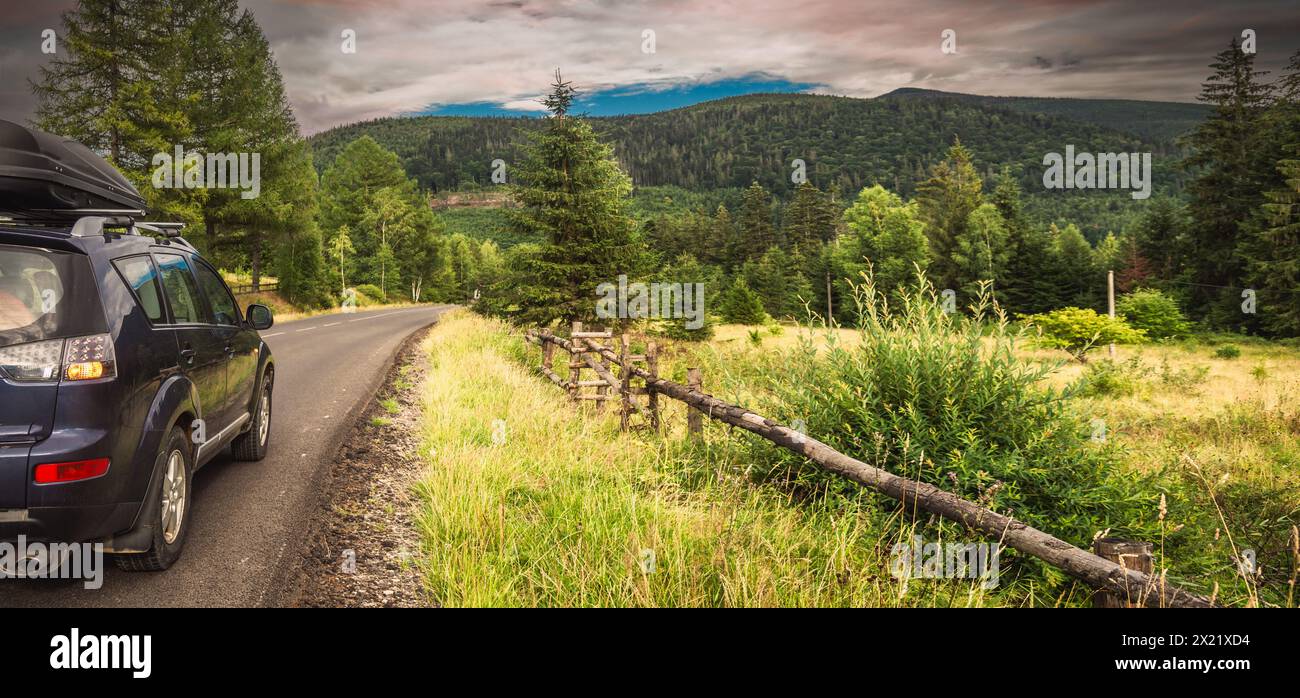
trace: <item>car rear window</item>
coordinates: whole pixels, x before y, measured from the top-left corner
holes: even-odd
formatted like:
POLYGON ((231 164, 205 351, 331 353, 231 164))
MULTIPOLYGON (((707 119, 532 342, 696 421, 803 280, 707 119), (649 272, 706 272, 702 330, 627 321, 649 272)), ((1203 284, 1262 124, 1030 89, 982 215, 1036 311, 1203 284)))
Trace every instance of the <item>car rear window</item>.
POLYGON ((161 272, 164 291, 170 305, 174 324, 196 324, 205 322, 198 289, 185 258, 176 255, 166 254, 158 254, 157 259, 161 272))
POLYGON ((148 255, 124 258, 113 262, 135 295, 151 323, 159 323, 163 321, 163 311, 156 271, 148 255))
POLYGON ((0 347, 45 340, 102 333, 107 329, 89 260, 84 255, 13 245, 0 245, 0 347))

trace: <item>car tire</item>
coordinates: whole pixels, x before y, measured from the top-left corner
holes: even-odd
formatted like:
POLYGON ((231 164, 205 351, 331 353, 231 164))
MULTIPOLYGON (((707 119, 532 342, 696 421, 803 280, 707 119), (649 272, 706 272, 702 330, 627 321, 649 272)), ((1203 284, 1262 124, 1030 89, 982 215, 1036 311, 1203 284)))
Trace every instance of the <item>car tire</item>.
POLYGON ((180 557, 188 532, 192 501, 193 455, 185 431, 178 427, 174 427, 159 452, 157 469, 142 515, 142 520, 153 533, 152 547, 145 553, 115 555, 117 567, 126 571, 159 571, 167 569, 180 557))
POLYGON ((269 444, 272 419, 273 391, 272 376, 267 375, 263 380, 252 422, 249 431, 236 437, 231 444, 234 460, 254 462, 264 460, 269 444))

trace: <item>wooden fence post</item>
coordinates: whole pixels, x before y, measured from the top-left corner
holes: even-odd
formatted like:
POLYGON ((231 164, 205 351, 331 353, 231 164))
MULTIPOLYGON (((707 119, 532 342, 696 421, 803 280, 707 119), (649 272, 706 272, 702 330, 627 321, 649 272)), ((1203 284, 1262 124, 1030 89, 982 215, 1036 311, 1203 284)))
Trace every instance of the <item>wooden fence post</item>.
POLYGON ((629 339, 626 333, 622 333, 620 340, 621 384, 620 392, 621 396, 620 405, 620 429, 626 432, 629 427, 629 421, 632 397, 631 390, 631 373, 629 369, 629 339))
MULTIPOLYGON (((658 394, 650 384, 650 381, 646 381, 648 400, 648 410, 652 429, 658 432, 660 425, 658 406, 658 394)), ((658 379, 658 355, 656 342, 650 341, 647 345, 647 368, 650 375, 653 379, 658 379)))
POLYGON ((576 334, 582 331, 582 323, 578 321, 573 321, 571 326, 572 348, 570 352, 569 369, 569 390, 571 398, 575 401, 579 401, 580 388, 578 384, 581 379, 581 340, 577 338, 576 334))
MULTIPOLYGON (((1121 565, 1129 570, 1137 571, 1149 576, 1153 573, 1153 543, 1132 541, 1115 538, 1103 538, 1094 542, 1094 551, 1096 555, 1121 565)), ((1143 596, 1152 590, 1135 588, 1129 590, 1127 594, 1107 591, 1097 591, 1094 596, 1094 608, 1135 608, 1145 606, 1143 596)))
MULTIPOLYGON (((701 434, 703 429, 703 424, 702 415, 698 409, 688 405, 688 432, 692 434, 701 434)), ((687 387, 694 392, 700 392, 702 381, 701 372, 699 368, 687 368, 687 387)))
MULTIPOLYGON (((609 393, 610 387, 606 383, 596 387, 596 394, 595 407, 597 412, 603 412, 605 408, 605 399, 609 393)), ((599 352, 593 355, 597 364, 603 367, 607 367, 607 361, 599 352)), ((596 346, 603 346, 603 341, 599 339, 587 339, 588 347, 592 347, 594 351, 596 346)), ((601 377, 597 374, 597 378, 601 377)))

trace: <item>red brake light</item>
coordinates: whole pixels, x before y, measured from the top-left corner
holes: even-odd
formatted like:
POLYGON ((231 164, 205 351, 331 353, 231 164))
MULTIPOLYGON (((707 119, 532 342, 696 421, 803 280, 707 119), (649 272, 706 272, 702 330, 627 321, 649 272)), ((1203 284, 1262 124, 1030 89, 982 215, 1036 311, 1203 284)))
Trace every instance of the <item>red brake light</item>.
POLYGON ((34 470, 34 481, 38 484, 47 484, 67 482, 87 479, 102 476, 108 471, 110 462, 107 458, 62 463, 40 464, 34 470))

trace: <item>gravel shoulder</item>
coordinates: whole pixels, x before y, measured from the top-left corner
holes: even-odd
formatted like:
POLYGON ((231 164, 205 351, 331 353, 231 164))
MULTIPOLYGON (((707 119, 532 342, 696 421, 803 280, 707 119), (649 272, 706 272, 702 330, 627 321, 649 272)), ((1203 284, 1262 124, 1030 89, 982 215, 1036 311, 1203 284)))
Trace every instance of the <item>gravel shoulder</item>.
POLYGON ((375 397, 368 403, 343 442, 322 486, 323 498, 311 521, 288 605, 299 607, 422 607, 434 605, 425 594, 413 559, 421 544, 416 530, 414 485, 425 464, 418 454, 421 410, 420 392, 427 369, 427 354, 421 347, 432 328, 426 328, 406 338, 375 397))

